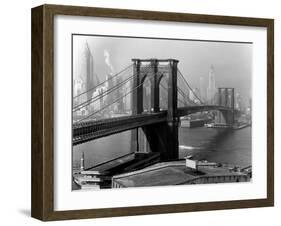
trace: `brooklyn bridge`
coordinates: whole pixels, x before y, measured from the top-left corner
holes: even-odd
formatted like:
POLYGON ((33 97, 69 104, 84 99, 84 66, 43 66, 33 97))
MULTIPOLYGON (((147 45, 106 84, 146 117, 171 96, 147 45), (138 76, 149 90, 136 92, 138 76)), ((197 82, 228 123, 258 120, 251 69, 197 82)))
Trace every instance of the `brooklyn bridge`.
POLYGON ((185 76, 178 68, 179 61, 175 59, 132 59, 132 64, 93 87, 73 97, 73 116, 87 108, 87 113, 74 117, 73 121, 72 142, 74 146, 100 138, 129 130, 132 131, 131 136, 134 152, 139 152, 139 131, 142 131, 148 142, 151 152, 155 153, 159 153, 161 161, 168 161, 177 160, 179 156, 179 139, 178 130, 180 122, 180 117, 187 116, 194 113, 201 112, 216 112, 218 123, 226 125, 230 128, 234 125, 235 117, 240 112, 234 108, 234 88, 228 87, 224 87, 218 88, 216 98, 211 102, 207 102, 198 95, 190 85, 185 76), (83 99, 83 101, 76 101, 80 98, 93 92, 105 84, 113 84, 112 80, 116 81, 114 85, 109 85, 109 88, 104 91, 83 99), (130 97, 130 109, 124 107, 114 110, 113 106, 119 103, 124 104, 125 97, 130 97), (96 103, 104 102, 107 98, 106 104, 99 104, 98 107, 88 107, 97 105, 96 103), (143 95, 148 90, 151 95, 143 95), (145 106, 145 102, 149 102, 149 107, 145 106), (191 93, 193 98, 189 97, 191 93))

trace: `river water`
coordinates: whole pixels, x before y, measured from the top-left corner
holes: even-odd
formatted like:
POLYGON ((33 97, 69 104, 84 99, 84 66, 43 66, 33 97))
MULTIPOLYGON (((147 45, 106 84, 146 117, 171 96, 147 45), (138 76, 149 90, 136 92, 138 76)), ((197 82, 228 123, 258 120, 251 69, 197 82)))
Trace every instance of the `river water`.
MULTIPOLYGON (((243 167, 251 165, 251 127, 248 127, 238 130, 219 129, 201 127, 197 128, 179 128, 179 157, 182 158, 188 155, 192 155, 194 159, 200 160, 204 159, 210 161, 220 163, 226 163, 243 167)), ((80 168, 80 159, 83 151, 85 158, 85 167, 88 168, 100 163, 126 154, 131 152, 130 130, 122 133, 103 138, 79 145, 73 147, 73 168, 80 168)))
POLYGON ((179 144, 180 142, 180 157, 183 157, 187 155, 192 155, 194 159, 200 160, 205 159, 209 161, 220 163, 226 163, 239 166, 244 167, 251 165, 252 156, 251 151, 251 127, 247 127, 239 130, 217 129, 207 128, 201 127, 199 128, 181 128, 180 131, 179 144))

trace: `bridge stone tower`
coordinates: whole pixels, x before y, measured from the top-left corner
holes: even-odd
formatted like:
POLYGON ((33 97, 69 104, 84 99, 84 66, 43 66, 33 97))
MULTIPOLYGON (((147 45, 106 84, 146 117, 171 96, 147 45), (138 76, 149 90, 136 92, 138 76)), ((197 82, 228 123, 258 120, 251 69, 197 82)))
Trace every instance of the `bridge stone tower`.
POLYGON ((227 107, 232 109, 231 111, 219 112, 218 115, 218 119, 217 123, 221 123, 231 125, 229 126, 233 126, 234 122, 234 88, 218 88, 218 105, 221 106, 227 107))
POLYGON ((143 84, 145 79, 149 79, 151 84, 150 91, 151 112, 152 114, 160 111, 159 102, 160 82, 163 77, 167 75, 168 83, 168 93, 167 116, 166 115, 167 121, 151 125, 143 126, 140 128, 133 130, 132 135, 132 148, 138 152, 139 150, 139 142, 141 134, 144 134, 148 142, 149 148, 152 152, 160 152, 160 159, 164 161, 178 159, 178 128, 179 120, 177 116, 177 68, 178 60, 172 59, 132 59, 134 66, 133 88, 132 107, 133 114, 144 114, 143 107, 143 84))

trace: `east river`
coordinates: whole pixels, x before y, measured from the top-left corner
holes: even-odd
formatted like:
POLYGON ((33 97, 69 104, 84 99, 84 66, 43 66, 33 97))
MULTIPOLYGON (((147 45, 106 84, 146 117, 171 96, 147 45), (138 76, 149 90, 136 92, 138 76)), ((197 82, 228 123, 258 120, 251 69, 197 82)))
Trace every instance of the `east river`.
MULTIPOLYGON (((245 167, 251 164, 251 127, 248 127, 238 130, 217 129, 211 128, 200 127, 198 128, 179 128, 179 157, 182 158, 188 155, 192 155, 194 159, 201 160, 207 160, 212 162, 223 163, 245 167)), ((80 159, 83 151, 85 158, 85 168, 91 167, 99 163, 113 159, 131 152, 130 131, 129 131, 103 138, 79 145, 73 147, 73 168, 80 168, 80 159)))

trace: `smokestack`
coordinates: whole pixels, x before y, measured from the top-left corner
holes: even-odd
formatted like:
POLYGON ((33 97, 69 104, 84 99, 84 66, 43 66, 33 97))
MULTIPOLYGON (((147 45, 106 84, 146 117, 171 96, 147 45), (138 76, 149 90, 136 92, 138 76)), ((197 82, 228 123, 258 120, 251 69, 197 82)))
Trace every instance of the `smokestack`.
POLYGON ((114 75, 114 69, 112 63, 111 65, 110 55, 109 51, 105 49, 104 52, 104 56, 106 65, 109 67, 110 71, 111 76, 113 73, 114 75))

